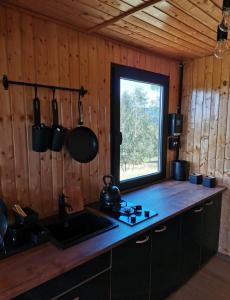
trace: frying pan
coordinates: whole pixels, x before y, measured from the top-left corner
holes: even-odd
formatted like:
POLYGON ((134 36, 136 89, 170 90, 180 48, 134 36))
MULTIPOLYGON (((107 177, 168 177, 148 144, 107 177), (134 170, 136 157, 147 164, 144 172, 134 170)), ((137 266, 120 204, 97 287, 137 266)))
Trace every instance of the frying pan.
POLYGON ((37 96, 37 90, 35 87, 35 97, 33 100, 34 121, 34 125, 32 127, 32 147, 33 151, 40 152, 44 152, 48 149, 49 135, 50 130, 47 126, 42 123, 41 124, 40 105, 40 101, 38 97, 37 96))
POLYGON ((77 161, 81 163, 87 163, 93 160, 96 156, 98 152, 98 141, 97 137, 93 131, 90 128, 83 126, 83 109, 81 99, 81 95, 79 91, 78 107, 79 117, 79 119, 78 126, 71 131, 70 132, 67 138, 67 148, 72 158, 77 161))
POLYGON ((65 136, 67 131, 66 128, 63 127, 59 125, 58 119, 58 105, 57 101, 54 96, 55 90, 53 93, 52 107, 53 119, 53 125, 51 129, 51 135, 50 139, 49 148, 50 149, 57 152, 57 151, 61 151, 63 145, 65 140, 65 136))

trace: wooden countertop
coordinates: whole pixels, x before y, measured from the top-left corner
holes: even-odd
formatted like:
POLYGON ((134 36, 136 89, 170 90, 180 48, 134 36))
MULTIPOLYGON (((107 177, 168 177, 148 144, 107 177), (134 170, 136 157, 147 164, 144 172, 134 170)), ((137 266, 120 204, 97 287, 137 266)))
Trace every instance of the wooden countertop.
POLYGON ((24 252, 0 261, 0 300, 6 300, 11 299, 16 296, 65 272, 105 252, 132 237, 154 226, 156 226, 166 220, 184 211, 210 197, 216 194, 222 193, 226 188, 219 186, 215 188, 207 188, 200 185, 194 185, 187 182, 181 182, 170 180, 157 184, 130 193, 124 194, 122 198, 135 204, 141 204, 147 208, 155 210, 159 215, 144 222, 131 227, 120 222, 118 227, 90 239, 70 248, 63 250, 59 249, 51 243, 47 243, 24 252))

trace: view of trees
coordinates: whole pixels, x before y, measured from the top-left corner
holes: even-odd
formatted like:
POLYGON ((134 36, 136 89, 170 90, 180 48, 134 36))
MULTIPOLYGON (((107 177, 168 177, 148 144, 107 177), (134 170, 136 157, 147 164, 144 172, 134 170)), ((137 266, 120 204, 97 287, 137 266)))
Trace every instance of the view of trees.
MULTIPOLYGON (((159 129, 159 112, 160 108, 159 101, 150 101, 149 97, 144 89, 137 85, 134 90, 125 90, 121 96, 121 131, 123 134, 123 141, 121 146, 120 159, 120 163, 122 171, 126 171, 127 167, 134 166, 145 163, 156 161, 158 160, 159 129)), ((150 87, 154 90, 154 85, 150 87)))

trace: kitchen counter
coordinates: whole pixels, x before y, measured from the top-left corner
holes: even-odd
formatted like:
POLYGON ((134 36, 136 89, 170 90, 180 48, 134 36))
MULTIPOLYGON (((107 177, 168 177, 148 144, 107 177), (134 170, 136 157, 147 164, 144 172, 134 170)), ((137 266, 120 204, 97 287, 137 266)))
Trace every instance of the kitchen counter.
POLYGON ((158 216, 145 221, 132 227, 120 222, 118 227, 87 240, 79 244, 65 250, 59 249, 51 243, 47 243, 24 252, 0 261, 0 300, 10 299, 63 273, 99 255, 120 244, 126 240, 147 230, 171 218, 209 198, 224 191, 224 187, 218 186, 214 188, 207 188, 200 185, 194 185, 187 182, 181 182, 170 180, 132 192, 123 195, 122 198, 135 204, 140 204, 159 213, 158 216))

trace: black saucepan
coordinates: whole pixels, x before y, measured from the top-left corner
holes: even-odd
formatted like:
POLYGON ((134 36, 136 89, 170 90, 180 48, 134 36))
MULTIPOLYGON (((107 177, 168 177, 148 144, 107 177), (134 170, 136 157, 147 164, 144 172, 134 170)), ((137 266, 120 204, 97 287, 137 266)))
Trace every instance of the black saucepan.
POLYGON ((53 121, 53 125, 51 129, 51 135, 50 139, 49 148, 50 149, 53 151, 61 151, 62 147, 64 143, 67 130, 67 129, 59 125, 58 116, 58 105, 57 101, 53 96, 52 105, 53 121))
POLYGON ((98 152, 98 141, 97 137, 93 131, 90 128, 83 126, 83 111, 82 107, 81 96, 79 92, 78 108, 79 114, 79 121, 78 126, 71 131, 68 135, 67 140, 67 148, 72 158, 79 162, 83 163, 87 163, 93 160, 96 156, 98 152))
POLYGON ((50 128, 45 125, 42 122, 41 124, 40 107, 40 101, 38 97, 36 95, 33 101, 34 123, 34 125, 32 127, 32 147, 33 151, 40 152, 44 152, 48 149, 48 145, 50 132, 50 128))

